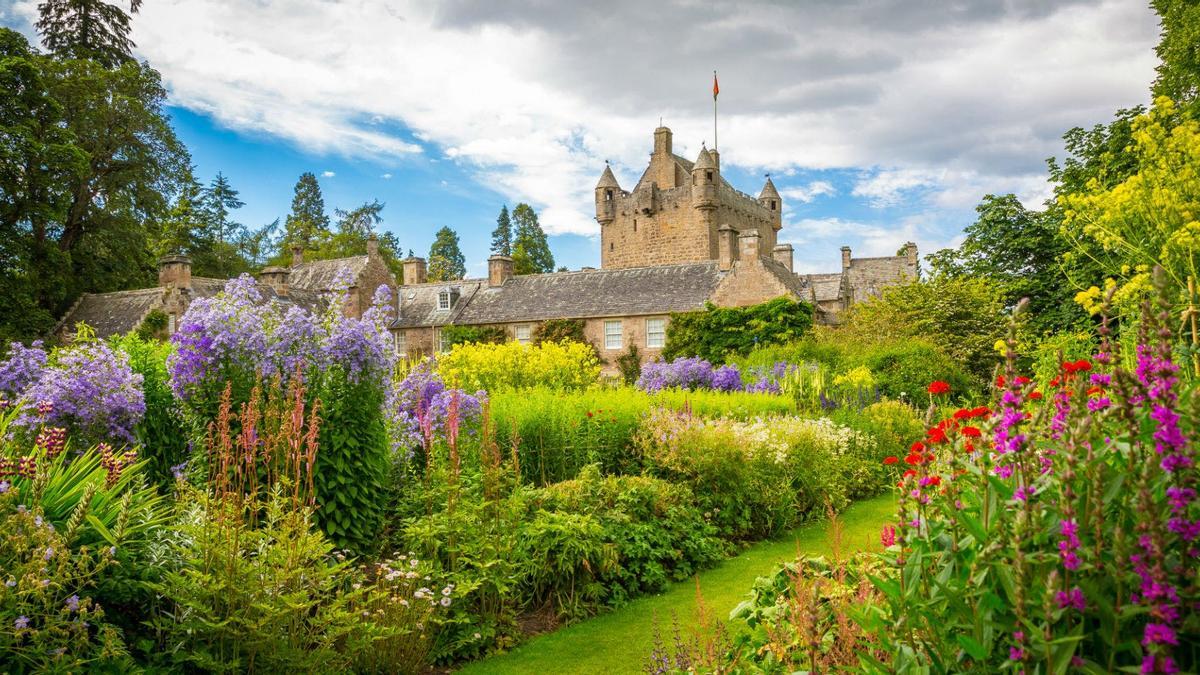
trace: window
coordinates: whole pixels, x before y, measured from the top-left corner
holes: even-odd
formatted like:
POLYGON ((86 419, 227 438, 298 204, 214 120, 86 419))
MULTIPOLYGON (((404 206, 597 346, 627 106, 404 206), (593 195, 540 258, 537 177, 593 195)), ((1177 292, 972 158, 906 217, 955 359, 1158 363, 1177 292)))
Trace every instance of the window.
POLYGON ((439 353, 444 353, 450 351, 451 347, 447 335, 441 330, 437 330, 437 344, 439 353))
POLYGON ((401 330, 395 332, 394 345, 396 354, 400 356, 407 356, 407 344, 406 331, 401 330))
POLYGON ((665 320, 661 318, 646 319, 646 348, 660 349, 664 347, 665 343, 665 320))
POLYGON ((606 189, 605 195, 606 199, 606 201, 611 201, 613 198, 613 190, 611 189, 606 189))
POLYGON ((614 249, 614 245, 611 241, 610 243, 610 251, 613 251, 614 249))
POLYGON ((775 200, 771 200, 770 204, 771 206, 771 210, 776 210, 776 202, 775 200))
POLYGON ((637 222, 636 218, 634 219, 633 220, 633 231, 636 232, 637 230, 637 222))
POLYGON ((451 307, 451 294, 449 290, 444 290, 438 293, 438 310, 449 310, 451 307))
POLYGON ((168 335, 173 335, 176 331, 177 325, 176 321, 177 321, 176 317, 173 313, 168 316, 168 322, 167 331, 168 335))
POLYGON ((706 171, 706 180, 710 182, 713 180, 713 172, 711 171, 706 171))
POLYGON ((622 348, 622 322, 619 320, 610 320, 604 322, 604 339, 605 349, 618 350, 622 348))
POLYGON ((527 324, 525 325, 519 325, 515 327, 515 338, 518 343, 523 344, 529 344, 531 341, 531 326, 527 324))

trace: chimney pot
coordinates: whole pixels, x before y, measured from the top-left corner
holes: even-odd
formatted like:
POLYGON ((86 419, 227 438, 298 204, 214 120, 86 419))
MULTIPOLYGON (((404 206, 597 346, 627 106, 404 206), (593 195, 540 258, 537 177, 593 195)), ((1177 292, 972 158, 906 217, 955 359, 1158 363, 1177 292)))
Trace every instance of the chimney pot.
POLYGON ((403 281, 405 285, 422 284, 427 281, 427 269, 425 259, 415 256, 411 256, 403 261, 403 281))
POLYGON ((290 273, 290 269, 285 267, 270 266, 263 269, 259 274, 259 281, 264 284, 271 287, 278 296, 287 297, 288 293, 288 280, 290 273))
POLYGON ((848 246, 842 246, 841 251, 842 269, 845 270, 849 269, 851 265, 851 248, 848 246))
POLYGON ((379 242, 377 236, 373 233, 368 237, 367 244, 367 253, 369 257, 375 257, 379 255, 379 242))
POLYGON ((752 229, 738 235, 739 251, 739 259, 751 262, 755 262, 759 261, 762 254, 760 247, 761 237, 757 229, 752 229))
POLYGON ((182 255, 166 256, 159 260, 159 286, 166 288, 171 287, 181 290, 190 290, 191 282, 191 261, 189 257, 182 255))

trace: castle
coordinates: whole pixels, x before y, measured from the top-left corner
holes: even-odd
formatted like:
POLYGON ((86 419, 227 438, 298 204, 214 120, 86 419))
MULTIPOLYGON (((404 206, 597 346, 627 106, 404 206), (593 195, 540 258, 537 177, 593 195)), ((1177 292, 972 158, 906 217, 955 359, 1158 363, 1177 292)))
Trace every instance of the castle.
POLYGON ((896 257, 853 258, 849 247, 841 247, 841 271, 824 274, 796 274, 793 270, 793 246, 777 243, 782 224, 782 198, 769 176, 757 199, 736 189, 721 176, 719 153, 703 148, 694 163, 673 153, 671 129, 661 126, 654 131, 654 149, 649 164, 632 191, 622 190, 610 167, 606 166, 595 188, 595 214, 600 227, 601 268, 514 277, 512 258, 495 254, 488 260, 488 278, 426 283, 425 260, 413 256, 404 261, 404 285, 399 288, 398 318, 393 326, 398 353, 413 356, 435 353, 447 348, 441 329, 448 325, 499 326, 515 341, 530 342, 534 327, 542 320, 564 318, 584 320, 584 333, 610 365, 632 345, 653 359, 663 346, 671 313, 703 309, 709 303, 719 306, 745 306, 784 296, 813 303, 818 323, 836 323, 838 315, 853 303, 877 295, 884 287, 917 277, 917 247, 910 241, 896 257))
MULTIPOLYGON (((410 358, 446 350, 444 327, 452 325, 501 327, 510 339, 528 344, 538 323, 551 319, 582 319, 585 335, 609 365, 633 345, 652 360, 664 346, 671 314, 717 306, 745 306, 784 296, 813 303, 817 322, 832 324, 850 304, 876 295, 886 286, 917 278, 917 248, 910 241, 896 257, 854 258, 846 246, 841 247, 841 270, 824 274, 798 274, 793 271, 793 246, 778 243, 783 201, 769 177, 757 198, 738 191, 722 177, 718 152, 702 148, 694 163, 673 153, 671 129, 661 126, 654 131, 654 153, 633 191, 624 191, 607 165, 595 189, 595 213, 600 227, 601 267, 577 271, 515 276, 511 257, 496 255, 489 257, 487 278, 428 283, 424 258, 410 257, 403 261, 403 284, 397 285, 371 239, 367 255, 305 263, 302 251, 295 251, 291 267, 266 267, 257 278, 264 301, 277 301, 316 310, 339 274, 354 279, 345 313, 360 317, 379 284, 396 289, 397 317, 392 327, 397 353, 410 358)), ((219 293, 225 281, 192 277, 188 258, 174 255, 161 261, 158 288, 83 295, 59 322, 54 334, 68 340, 77 322, 87 323, 102 337, 135 329, 156 310, 167 316, 166 333, 173 333, 190 300, 219 293)))

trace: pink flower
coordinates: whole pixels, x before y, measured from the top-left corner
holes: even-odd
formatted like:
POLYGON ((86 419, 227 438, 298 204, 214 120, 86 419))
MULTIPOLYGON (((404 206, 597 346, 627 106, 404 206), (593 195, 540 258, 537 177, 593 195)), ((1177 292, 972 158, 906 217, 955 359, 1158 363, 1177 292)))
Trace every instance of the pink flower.
POLYGON ((890 547, 896 543, 896 531, 893 526, 887 525, 882 528, 880 536, 881 537, 881 541, 884 547, 890 547))

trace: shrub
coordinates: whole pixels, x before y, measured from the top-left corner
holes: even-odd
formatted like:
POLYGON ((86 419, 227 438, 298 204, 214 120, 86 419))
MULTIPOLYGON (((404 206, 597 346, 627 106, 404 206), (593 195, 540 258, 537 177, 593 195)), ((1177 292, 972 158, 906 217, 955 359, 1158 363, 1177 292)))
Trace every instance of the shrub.
POLYGON ((576 390, 585 388, 597 382, 601 368, 594 352, 584 344, 572 342, 544 342, 536 347, 515 342, 500 345, 481 344, 473 345, 458 345, 439 357, 436 364, 436 371, 449 386, 469 391, 483 390, 491 393, 541 386, 563 390, 576 390))
POLYGON ((488 344, 501 344, 509 340, 507 333, 502 327, 488 326, 470 326, 448 325, 441 328, 444 343, 450 346, 461 344, 483 343, 488 344))
POLYGON ((536 325, 532 333, 532 340, 535 345, 540 345, 545 342, 575 342, 583 344, 588 344, 585 334, 585 322, 581 319, 548 319, 536 325))
POLYGON ((672 314, 667 328, 666 341, 662 354, 663 360, 672 360, 678 357, 698 357, 715 364, 724 363, 727 358, 745 355, 760 345, 781 344, 800 338, 811 329, 813 312, 812 305, 782 297, 752 306, 736 308, 720 308, 709 304, 704 311, 672 314))
POLYGON ((142 378, 142 391, 145 404, 145 413, 136 429, 140 458, 146 464, 145 473, 165 489, 174 483, 177 472, 181 471, 188 458, 187 436, 182 431, 186 425, 171 390, 166 362, 173 349, 171 343, 145 339, 133 334, 109 339, 111 345, 128 356, 131 369, 142 378))
POLYGON ((940 380, 949 383, 954 392, 968 393, 979 390, 978 381, 943 352, 930 343, 914 339, 881 344, 864 349, 861 357, 862 361, 874 374, 880 393, 884 396, 919 406, 927 405, 926 388, 931 381, 940 380))
POLYGON ((636 383, 640 376, 642 371, 642 358, 639 350, 636 344, 631 343, 627 351, 617 359, 617 366, 620 373, 622 382, 627 385, 632 385, 636 383))

